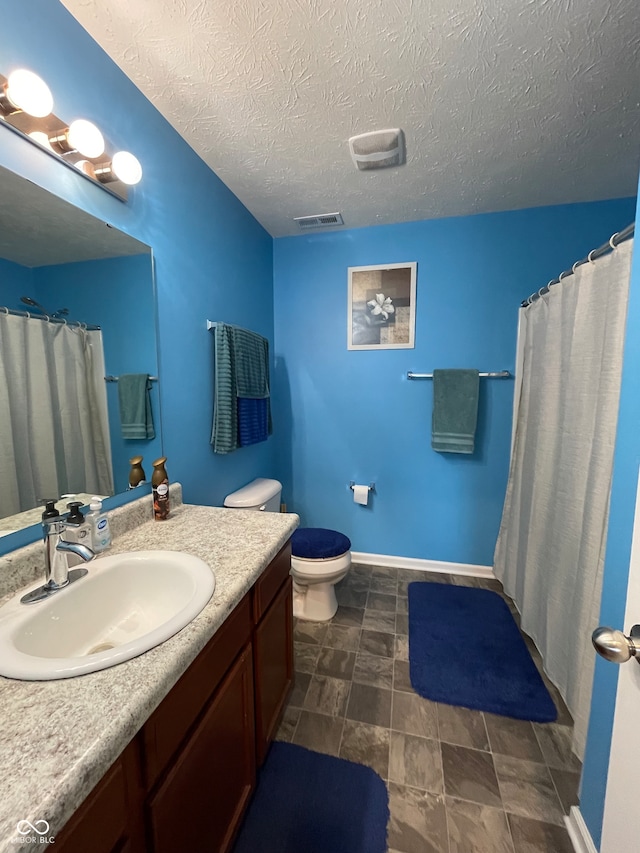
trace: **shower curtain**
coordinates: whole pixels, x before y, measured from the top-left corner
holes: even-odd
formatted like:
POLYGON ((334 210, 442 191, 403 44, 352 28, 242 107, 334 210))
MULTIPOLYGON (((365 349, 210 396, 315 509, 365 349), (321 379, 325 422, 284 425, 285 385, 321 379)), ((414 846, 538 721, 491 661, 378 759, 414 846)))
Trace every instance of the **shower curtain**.
POLYGON ((0 497, 0 518, 12 515, 37 506, 40 501, 78 492, 113 494, 113 485, 104 383, 104 367, 101 331, 89 331, 73 326, 0 313, 0 497))
POLYGON ((631 239, 600 259, 578 266, 573 274, 552 289, 521 312, 522 377, 511 463, 503 516, 495 553, 495 572, 521 613, 523 630, 533 638, 543 658, 546 672, 559 689, 575 721, 573 750, 582 759, 586 738, 595 655, 589 636, 598 623, 621 375, 632 244, 631 239))

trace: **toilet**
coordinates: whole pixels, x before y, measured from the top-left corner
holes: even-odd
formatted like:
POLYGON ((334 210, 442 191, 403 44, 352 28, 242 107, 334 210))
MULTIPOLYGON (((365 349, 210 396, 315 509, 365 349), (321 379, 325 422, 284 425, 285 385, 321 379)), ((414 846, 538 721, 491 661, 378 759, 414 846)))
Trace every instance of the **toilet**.
POLYGON ((351 563, 350 540, 343 534, 333 530, 322 528, 299 528, 294 533, 291 540, 292 547, 291 570, 294 590, 293 601, 293 614, 298 619, 321 622, 332 619, 338 608, 334 586, 347 575, 351 563))
MULTIPOLYGON (((334 586, 345 577, 351 565, 350 541, 343 533, 323 528, 299 528, 292 536, 291 574, 293 581, 293 615, 298 619, 323 622, 332 619, 338 607, 334 586)), ((282 486, 278 480, 258 478, 227 496, 224 501, 224 507, 275 512, 279 511, 282 486)))
POLYGON ((279 512, 282 485, 278 480, 263 478, 257 478, 241 488, 227 496, 224 501, 224 506, 230 508, 237 508, 260 511, 279 512))

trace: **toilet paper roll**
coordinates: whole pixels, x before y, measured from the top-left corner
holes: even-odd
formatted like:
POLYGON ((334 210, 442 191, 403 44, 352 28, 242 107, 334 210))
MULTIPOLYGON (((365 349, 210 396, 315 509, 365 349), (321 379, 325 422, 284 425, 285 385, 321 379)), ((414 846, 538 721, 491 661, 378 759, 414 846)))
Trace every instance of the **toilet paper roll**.
POLYGON ((354 502, 361 505, 365 506, 368 504, 368 500, 370 488, 366 485, 354 485, 353 490, 354 502))

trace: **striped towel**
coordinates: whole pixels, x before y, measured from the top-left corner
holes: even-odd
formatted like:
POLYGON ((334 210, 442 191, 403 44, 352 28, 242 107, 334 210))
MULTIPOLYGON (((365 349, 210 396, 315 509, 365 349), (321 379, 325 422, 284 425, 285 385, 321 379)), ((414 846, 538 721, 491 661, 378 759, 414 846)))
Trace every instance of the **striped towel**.
POLYGON ((217 323, 214 328, 215 353, 214 386, 214 407, 211 443, 216 453, 229 453, 245 445, 265 440, 272 431, 269 384, 269 356, 268 341, 258 334, 229 324, 217 323), (254 401, 258 400, 265 401, 259 405, 248 402, 244 404, 240 400, 254 401), (242 441, 239 433, 242 425, 242 441))

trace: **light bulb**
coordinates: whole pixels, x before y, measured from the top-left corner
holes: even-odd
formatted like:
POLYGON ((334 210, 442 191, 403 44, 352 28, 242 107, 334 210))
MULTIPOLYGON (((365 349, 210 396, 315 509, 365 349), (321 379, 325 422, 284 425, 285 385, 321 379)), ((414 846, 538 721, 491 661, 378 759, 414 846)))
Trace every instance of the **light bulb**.
POLYGON ((103 135, 97 127, 92 123, 83 119, 72 121, 67 132, 67 140, 72 149, 77 151, 85 157, 94 158, 98 157, 104 152, 105 146, 103 135))
POLYGON ((112 159, 112 170, 119 180, 128 185, 135 185, 141 180, 142 174, 142 168, 136 157, 130 153, 125 151, 120 151, 115 154, 112 159))
POLYGON ((18 69, 9 75, 5 90, 6 97, 14 107, 34 117, 44 117, 50 114, 53 108, 53 99, 50 89, 42 79, 34 73, 25 69, 18 69))
POLYGON ((74 163, 75 167, 88 176, 94 179, 97 178, 94 165, 90 161, 86 160, 81 160, 74 163))
POLYGON ((50 151, 53 151, 49 139, 48 134, 42 131, 33 131, 28 134, 28 136, 40 145, 46 148, 50 151))

